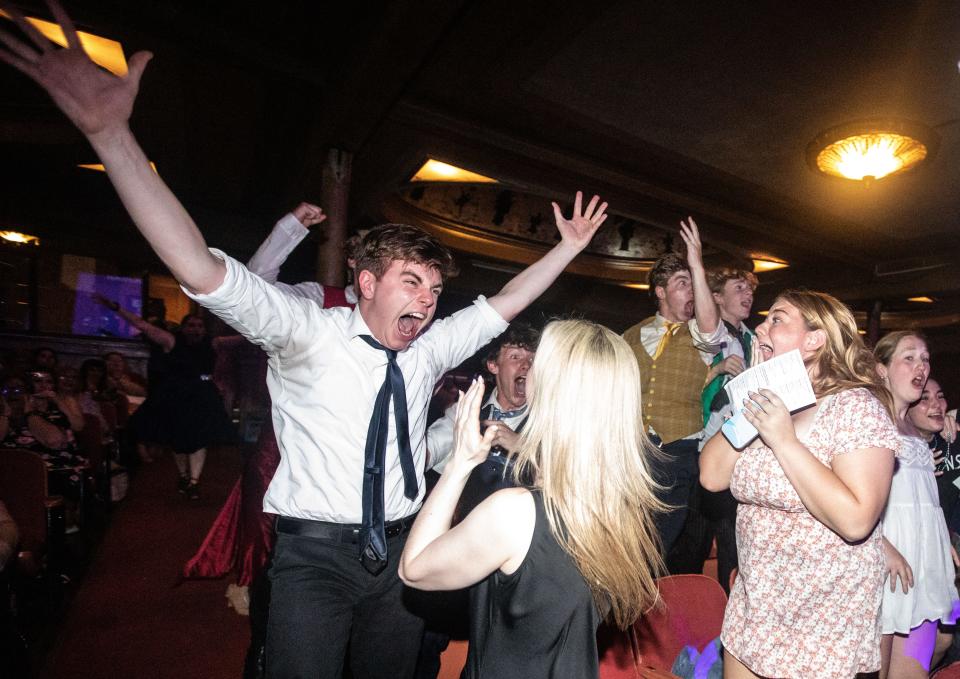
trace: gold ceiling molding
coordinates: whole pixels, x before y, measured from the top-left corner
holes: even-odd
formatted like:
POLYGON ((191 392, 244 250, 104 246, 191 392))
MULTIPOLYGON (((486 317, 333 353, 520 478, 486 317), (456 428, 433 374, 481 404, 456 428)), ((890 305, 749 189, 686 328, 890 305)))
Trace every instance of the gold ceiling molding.
MULTIPOLYGON (((494 185, 428 186, 403 187, 398 195, 388 196, 383 205, 384 215, 389 221, 419 225, 432 233, 448 247, 461 252, 519 264, 528 264, 537 260, 558 241, 552 206, 548 199, 518 192, 494 185)), ((611 215, 586 250, 567 267, 568 272, 621 283, 645 283, 654 260, 668 250, 672 236, 666 232, 618 215, 611 215)))
MULTIPOLYGON (((471 224, 466 224, 421 209, 413 205, 402 196, 392 195, 384 201, 383 209, 384 215, 389 221, 420 226, 435 236, 447 247, 465 253, 517 264, 530 264, 536 261, 554 245, 555 241, 547 242, 520 237, 471 224)), ((582 253, 567 266, 566 272, 622 283, 645 283, 653 262, 652 258, 632 258, 603 255, 589 249, 582 253)), ((549 226, 556 232, 551 209, 549 226)), ((607 228, 606 222, 600 229, 607 228)))

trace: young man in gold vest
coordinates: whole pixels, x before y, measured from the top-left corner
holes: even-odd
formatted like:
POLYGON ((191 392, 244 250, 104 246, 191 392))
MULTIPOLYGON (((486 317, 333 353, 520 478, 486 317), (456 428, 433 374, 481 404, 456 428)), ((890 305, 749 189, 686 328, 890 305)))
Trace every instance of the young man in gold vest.
POLYGON ((672 252, 658 259, 649 273, 650 292, 657 304, 657 313, 627 330, 623 335, 636 354, 640 368, 643 416, 647 431, 668 455, 668 460, 653 460, 655 476, 666 487, 662 499, 677 509, 662 516, 658 525, 665 552, 669 552, 683 528, 692 491, 698 477, 698 445, 703 425, 701 394, 713 357, 725 331, 706 281, 702 258, 702 247, 696 223, 692 219, 681 223, 681 235, 687 247, 687 260, 672 252))

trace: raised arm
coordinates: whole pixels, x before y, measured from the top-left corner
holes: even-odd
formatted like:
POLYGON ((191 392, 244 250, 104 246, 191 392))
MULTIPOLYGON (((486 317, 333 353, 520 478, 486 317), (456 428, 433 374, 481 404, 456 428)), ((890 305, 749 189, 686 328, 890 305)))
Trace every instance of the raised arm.
POLYGON ((129 121, 143 72, 152 54, 140 51, 130 58, 128 75, 117 77, 96 66, 83 51, 71 19, 55 0, 48 0, 48 5, 64 33, 69 47, 61 50, 40 34, 16 9, 4 2, 0 6, 9 13, 32 43, 32 47, 5 32, 0 32, 0 41, 7 49, 0 49, 0 60, 10 64, 42 86, 58 106, 86 137, 103 163, 107 173, 130 216, 156 253, 177 279, 192 291, 205 293, 215 290, 222 281, 226 270, 223 262, 209 253, 202 235, 185 209, 152 168, 129 128, 129 121))
POLYGON ((532 264, 506 284, 498 294, 488 300, 491 306, 508 322, 512 320, 549 287, 572 260, 587 246, 599 227, 606 219, 607 203, 598 204, 600 200, 595 194, 586 209, 582 209, 582 192, 577 191, 571 219, 564 218, 557 203, 553 203, 557 227, 561 235, 561 241, 538 261, 532 264))
POLYGON ((310 203, 302 202, 292 212, 287 214, 277 222, 271 232, 248 262, 248 269, 270 283, 276 283, 280 268, 292 252, 308 234, 309 227, 324 221, 326 217, 321 208, 310 203))
POLYGON ((535 510, 530 494, 524 489, 506 489, 493 494, 471 512, 463 522, 451 528, 454 510, 472 469, 486 459, 498 425, 490 426, 482 437, 479 431, 479 413, 483 392, 483 382, 479 378, 461 398, 456 417, 454 451, 439 481, 422 508, 411 530, 399 563, 399 575, 406 584, 423 590, 452 590, 472 585, 500 568, 508 573, 515 571, 525 556, 535 523, 535 510))
POLYGON ((680 234, 686 245, 687 255, 687 263, 690 269, 694 294, 695 316, 698 328, 702 335, 708 336, 714 333, 718 326, 720 321, 719 311, 707 282, 705 269, 702 257, 702 245, 697 225, 692 217, 688 217, 687 222, 681 221, 680 234))
POLYGON ((98 294, 94 294, 93 299, 100 304, 118 315, 138 330, 153 343, 159 345, 168 354, 174 347, 176 339, 174 335, 165 329, 155 326, 139 316, 122 308, 117 302, 110 300, 98 294))

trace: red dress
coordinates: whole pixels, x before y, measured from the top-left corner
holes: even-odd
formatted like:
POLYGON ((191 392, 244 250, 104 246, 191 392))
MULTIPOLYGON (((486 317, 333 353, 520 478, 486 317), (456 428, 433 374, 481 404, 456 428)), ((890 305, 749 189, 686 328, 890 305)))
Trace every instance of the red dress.
MULTIPOLYGON (((274 515, 263 512, 263 498, 281 459, 271 419, 267 419, 261 431, 254 454, 247 459, 242 476, 235 485, 198 551, 184 566, 183 574, 185 578, 220 578, 232 571, 237 570, 237 585, 249 586, 262 571, 267 562, 274 543, 274 515)), ((324 308, 353 305, 348 302, 343 288, 324 286, 324 308)), ((265 354, 260 352, 260 378, 257 384, 264 389, 267 363, 265 354)))

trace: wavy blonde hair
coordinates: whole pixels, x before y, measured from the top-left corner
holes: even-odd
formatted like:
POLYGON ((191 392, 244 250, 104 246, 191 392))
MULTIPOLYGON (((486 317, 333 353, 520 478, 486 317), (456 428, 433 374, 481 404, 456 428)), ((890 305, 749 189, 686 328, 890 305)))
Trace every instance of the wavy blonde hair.
POLYGON ((822 330, 826 336, 826 341, 809 362, 815 367, 812 383, 815 394, 819 397, 854 388, 865 388, 878 398, 892 416, 894 411, 892 399, 876 369, 877 361, 860 336, 853 314, 847 306, 829 294, 802 289, 793 289, 781 293, 776 299, 787 302, 798 309, 809 331, 822 330))
POLYGON ((645 435, 641 414, 639 368, 635 355, 624 340, 604 326, 581 320, 552 321, 543 332, 531 372, 530 413, 519 442, 514 473, 517 481, 533 479, 534 487, 541 489, 552 533, 578 566, 601 612, 609 610, 611 619, 625 629, 658 600, 655 577, 663 572, 659 538, 654 526, 654 516, 667 508, 654 494, 657 487, 646 462, 650 456, 660 454, 645 435))

